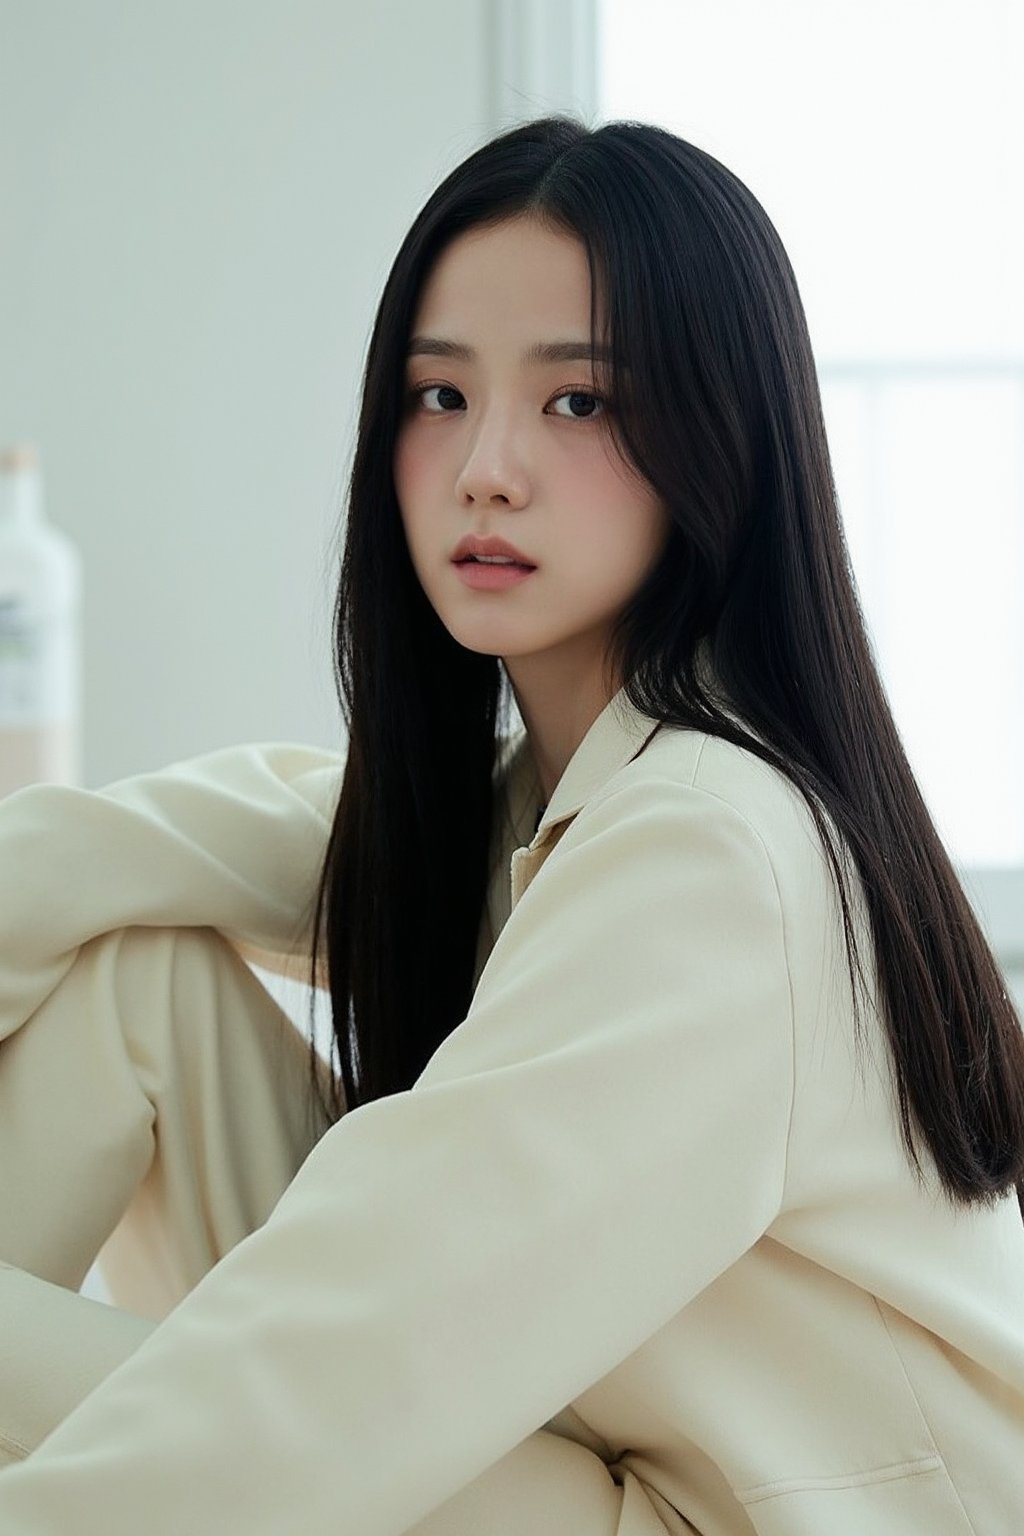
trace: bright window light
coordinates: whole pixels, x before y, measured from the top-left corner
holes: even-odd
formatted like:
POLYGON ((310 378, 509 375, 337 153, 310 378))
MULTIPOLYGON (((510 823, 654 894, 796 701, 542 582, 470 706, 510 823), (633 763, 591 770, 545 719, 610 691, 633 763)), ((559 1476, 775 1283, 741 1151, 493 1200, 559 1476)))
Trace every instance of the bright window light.
POLYGON ((823 6, 820 0, 676 0, 599 0, 598 60, 601 118, 635 117, 660 123, 720 159, 747 183, 775 223, 796 271, 816 355, 836 479, 858 584, 886 688, 913 767, 948 848, 963 867, 1024 865, 1024 275, 1024 105, 1024 4, 1017 0, 877 0, 823 6))

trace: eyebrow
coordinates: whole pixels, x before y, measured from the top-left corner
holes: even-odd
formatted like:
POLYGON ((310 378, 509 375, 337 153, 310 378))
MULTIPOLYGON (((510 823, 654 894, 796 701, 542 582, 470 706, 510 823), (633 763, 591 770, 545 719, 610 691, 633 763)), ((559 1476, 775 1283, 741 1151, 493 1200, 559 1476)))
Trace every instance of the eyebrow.
MULTIPOLYGON (((592 346, 589 341, 568 340, 535 343, 522 354, 522 362, 526 365, 579 361, 610 363, 612 359, 611 348, 600 344, 592 346)), ((476 361, 476 352, 466 344, 436 337, 418 336, 412 338, 407 349, 407 357, 423 355, 444 357, 469 362, 476 361)))

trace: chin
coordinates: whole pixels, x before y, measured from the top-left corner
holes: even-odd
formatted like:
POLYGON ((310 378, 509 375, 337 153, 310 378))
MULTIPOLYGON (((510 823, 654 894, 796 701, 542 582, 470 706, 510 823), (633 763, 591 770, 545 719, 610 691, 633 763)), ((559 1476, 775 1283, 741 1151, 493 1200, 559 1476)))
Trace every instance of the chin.
POLYGON ((532 644, 524 645, 521 639, 502 634, 499 626, 469 625, 445 622, 445 626, 454 640, 465 649, 481 655, 491 655, 496 657, 515 656, 532 652, 537 647, 532 644))
POLYGON ((449 632, 459 645, 464 649, 479 655, 490 655, 496 657, 505 656, 506 650, 498 643, 463 634, 450 629, 449 632))

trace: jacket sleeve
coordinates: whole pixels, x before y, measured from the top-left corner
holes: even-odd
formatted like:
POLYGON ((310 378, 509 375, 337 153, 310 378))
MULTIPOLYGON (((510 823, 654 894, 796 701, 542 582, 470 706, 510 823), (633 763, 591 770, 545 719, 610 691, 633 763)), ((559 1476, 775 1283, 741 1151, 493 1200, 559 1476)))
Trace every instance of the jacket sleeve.
POLYGON ((293 745, 249 745, 224 749, 92 791, 45 785, 28 787, 0 802, 0 1041, 20 1027, 67 973, 80 946, 96 936, 127 926, 215 927, 244 952, 267 963, 309 953, 313 899, 341 779, 342 759, 336 754, 293 745))
POLYGON ((246 1531, 248 1536, 280 1536, 300 1508, 307 1536, 398 1536, 466 1486, 649 1339, 764 1233, 780 1206, 792 1088, 792 1012, 780 901, 765 844, 744 818, 719 798, 676 782, 634 781, 591 803, 575 820, 510 916, 486 965, 468 1015, 436 1052, 414 1088, 348 1112, 316 1145, 264 1226, 225 1257, 122 1367, 62 1424, 35 1456, 0 1479, 0 1528, 25 1536, 96 1527, 113 1536, 246 1531))

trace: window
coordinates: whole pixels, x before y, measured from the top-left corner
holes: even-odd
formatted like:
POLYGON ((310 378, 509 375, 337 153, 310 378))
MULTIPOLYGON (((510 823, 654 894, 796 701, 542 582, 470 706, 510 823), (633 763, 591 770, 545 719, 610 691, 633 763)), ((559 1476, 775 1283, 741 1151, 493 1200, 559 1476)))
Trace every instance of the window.
POLYGON ((856 6, 822 6, 818 0, 714 0, 599 0, 596 22, 599 118, 636 117, 658 122, 721 159, 748 184, 774 221, 795 268, 816 356, 835 473, 855 572, 884 683, 921 788, 1008 969, 1024 965, 1024 277, 1024 94, 1018 86, 1024 51, 1024 4, 1013 0, 863 0, 856 6))

